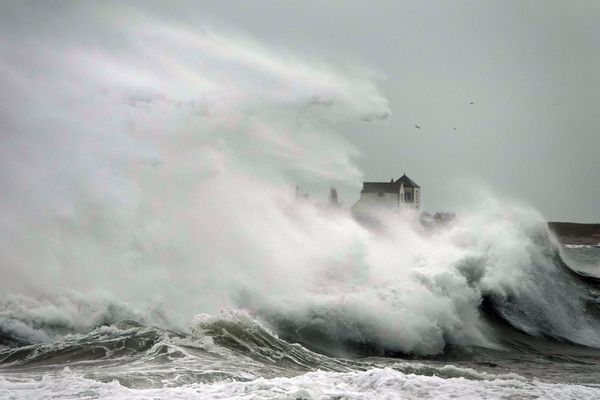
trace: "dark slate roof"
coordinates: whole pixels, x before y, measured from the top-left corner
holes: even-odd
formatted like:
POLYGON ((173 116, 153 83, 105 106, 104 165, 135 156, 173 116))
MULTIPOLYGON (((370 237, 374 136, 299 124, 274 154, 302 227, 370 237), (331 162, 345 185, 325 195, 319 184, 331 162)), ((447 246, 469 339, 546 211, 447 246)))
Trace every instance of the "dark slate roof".
POLYGON ((383 182, 363 182, 363 186, 362 193, 399 193, 399 185, 393 182, 389 183, 383 182))
POLYGON ((403 175, 402 177, 401 177, 395 182, 397 185, 404 184, 404 187, 419 188, 421 187, 418 185, 404 174, 403 175))
POLYGON ((362 193, 398 193, 400 189, 401 184, 404 184, 404 188, 421 188, 418 185, 404 174, 404 175, 395 181, 391 180, 390 182, 363 182, 363 186, 362 193))

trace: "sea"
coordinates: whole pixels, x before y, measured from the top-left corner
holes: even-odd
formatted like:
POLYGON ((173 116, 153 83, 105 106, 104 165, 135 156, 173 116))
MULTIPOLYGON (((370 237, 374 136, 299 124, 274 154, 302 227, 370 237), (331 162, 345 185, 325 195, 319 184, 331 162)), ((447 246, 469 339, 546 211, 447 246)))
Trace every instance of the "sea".
MULTIPOLYGON (((277 36, 260 40, 218 12, 211 17, 203 1, 197 9, 158 2, 65 2, 0 1, 0 390, 0 400, 116 399, 600 399, 600 248, 559 242, 540 212, 489 192, 485 171, 472 175, 471 161, 444 172, 446 147, 455 151, 471 136, 484 143, 491 139, 466 129, 452 137, 431 127, 412 139, 411 116, 401 108, 390 125, 392 83, 388 88, 374 58, 330 55, 319 61, 317 47, 296 48, 277 36), (400 168, 414 168, 409 174, 424 186, 432 184, 432 203, 451 208, 429 216, 393 206, 375 212, 374 221, 359 221, 350 210, 364 179, 389 181, 400 168), (433 160, 422 173, 409 161, 433 160), (458 175, 466 169, 479 183, 458 175), (453 195, 435 199, 449 189, 453 195)), ((240 8, 258 16, 266 27, 277 14, 251 5, 240 8)), ((492 140, 475 159, 503 160, 492 140)), ((464 114, 449 120, 475 127, 464 114)))
MULTIPOLYGON (((336 331, 324 320, 339 317, 322 315, 321 323, 287 315, 274 317, 241 307, 212 314, 197 314, 188 329, 176 330, 132 320, 109 321, 86 332, 38 320, 10 310, 16 303, 3 303, 0 315, 0 399, 394 399, 600 399, 600 346, 596 330, 600 325, 600 246, 560 244, 543 234, 533 241, 537 247, 528 256, 532 264, 544 261, 539 270, 531 270, 535 284, 529 291, 481 290, 476 319, 485 326, 486 340, 470 343, 454 339, 456 334, 441 332, 445 342, 440 351, 427 351, 428 346, 419 346, 430 340, 426 334, 411 339, 416 344, 411 347, 396 346, 393 340, 384 340, 375 327, 363 326, 359 335, 341 334, 342 329, 361 329, 358 325, 350 327, 352 321, 339 321, 336 331), (52 331, 53 335, 38 340, 15 329, 16 323, 40 330, 52 331), (541 248, 545 258, 533 254, 541 248)), ((483 259, 456 266, 471 286, 486 278, 474 272, 483 259)), ((400 320, 390 335, 404 336, 403 327, 416 322, 400 320)), ((452 322, 459 326, 472 324, 465 318, 452 322)), ((411 287, 399 285, 394 290, 410 292, 411 287)))

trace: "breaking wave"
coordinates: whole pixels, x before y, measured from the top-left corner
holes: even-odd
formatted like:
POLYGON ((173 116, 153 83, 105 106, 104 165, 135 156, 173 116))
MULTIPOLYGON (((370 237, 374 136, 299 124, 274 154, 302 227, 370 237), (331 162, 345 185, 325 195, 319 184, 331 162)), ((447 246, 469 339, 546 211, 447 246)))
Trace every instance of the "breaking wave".
POLYGON ((354 194, 363 176, 354 161, 359 152, 337 128, 339 122, 374 123, 390 116, 389 104, 366 68, 318 66, 244 37, 164 20, 130 8, 87 5, 57 10, 41 7, 35 12, 11 12, 25 29, 7 30, 0 40, 0 85, 5 99, 0 114, 5 129, 0 154, 0 266, 0 397, 29 398, 56 393, 75 398, 196 397, 247 398, 384 397, 401 390, 409 397, 436 397, 442 393, 500 393, 524 397, 589 396, 589 388, 548 384, 504 373, 443 365, 439 362, 487 359, 508 348, 522 357, 550 356, 585 363, 600 345, 598 280, 567 267, 542 217, 535 210, 486 198, 443 227, 421 222, 418 214, 384 215, 377 229, 359 224, 346 209, 294 194, 296 184, 324 193, 333 185, 354 194), (394 357, 421 358, 430 363, 401 363, 394 357), (61 12, 76 16, 65 24, 61 12), (103 18, 109 14, 134 18, 103 18))
POLYGON ((35 398, 59 391, 63 397, 78 397, 85 393, 86 398, 145 398, 150 397, 171 398, 280 398, 311 399, 340 396, 347 398, 379 398, 401 394, 405 398, 437 398, 457 395, 463 398, 493 396, 499 392, 514 398, 549 397, 564 398, 594 398, 598 389, 585 386, 547 383, 514 373, 487 372, 454 365, 407 362, 369 358, 355 360, 330 358, 313 352, 299 345, 284 342, 262 324, 243 313, 229 312, 218 317, 198 316, 189 334, 145 326, 129 321, 98 328, 87 334, 68 335, 60 341, 19 347, 0 351, 0 393, 5 391, 15 398, 35 398), (42 366, 45 372, 41 380, 17 372, 42 366))
POLYGON ((330 398, 365 399, 396 398, 400 392, 405 399, 434 399, 459 397, 467 399, 496 398, 501 395, 516 399, 543 398, 552 398, 593 399, 597 397, 597 389, 578 385, 555 384, 521 379, 496 379, 480 381, 458 378, 447 379, 437 376, 423 376, 408 374, 390 368, 341 373, 321 371, 308 373, 295 377, 263 378, 250 381, 223 382, 214 384, 198 383, 173 387, 137 389, 133 390, 117 382, 99 382, 74 373, 67 369, 54 375, 49 375, 40 381, 24 379, 8 381, 5 377, 0 377, 0 387, 10 388, 16 394, 27 390, 31 393, 50 392, 59 392, 68 397, 76 397, 84 393, 89 398, 137 398, 238 399, 250 399, 259 397, 265 399, 315 399, 330 398))
MULTIPOLYGON (((368 273, 378 275, 363 282, 342 282, 346 285, 341 293, 335 276, 327 276, 334 284, 300 305, 292 299, 284 306, 256 305, 256 311, 276 326, 283 337, 304 343, 317 350, 334 354, 391 355, 433 355, 442 353, 450 346, 479 346, 491 348, 502 347, 503 339, 496 328, 499 321, 531 336, 595 347, 600 346, 599 325, 599 280, 573 270, 562 259, 559 247, 541 219, 518 213, 513 209, 507 218, 475 215, 427 237, 429 251, 421 251, 410 266, 403 265, 399 256, 396 266, 401 271, 369 265, 368 273)), ((409 244, 403 247, 410 254, 409 244)))
MULTIPOLYGON (((197 316, 191 328, 172 328, 177 332, 192 336, 201 331, 207 333, 215 343, 230 349, 245 350, 254 357, 304 360, 291 343, 300 343, 318 353, 336 356, 439 356, 463 347, 503 348, 510 342, 502 325, 534 338, 600 348, 600 283, 598 279, 573 270, 561 258, 560 249, 541 220, 517 214, 513 208, 509 218, 479 214, 455 221, 449 226, 426 230, 415 220, 405 219, 401 234, 370 232, 364 240, 376 251, 381 250, 388 259, 382 259, 378 253, 364 254, 344 264, 335 263, 306 270, 301 284, 285 295, 281 291, 259 292, 245 285, 238 291, 235 300, 239 311, 232 318, 197 316), (393 247, 396 240, 400 243, 413 242, 415 249, 399 244, 400 252, 393 247), (268 354, 262 354, 261 345, 268 349, 268 354), (278 348, 279 356, 269 354, 278 348), (262 326, 253 317, 262 320, 262 326)), ((134 307, 130 304, 107 299, 79 296, 34 299, 21 296, 9 298, 0 304, 0 339, 5 346, 13 347, 68 338, 72 335, 87 335, 99 326, 111 326, 124 319, 169 328, 169 314, 164 310, 134 307)))
POLYGON ((19 47, 7 46, 0 83, 7 88, 8 109, 1 114, 12 129, 0 151, 0 178, 7 197, 0 208, 0 260, 4 274, 0 284, 0 343, 10 347, 47 343, 127 320, 189 334, 192 315, 228 309, 242 310, 262 321, 287 342, 298 342, 323 354, 410 355, 436 356, 447 352, 449 346, 498 348, 503 345, 489 314, 530 336, 600 347, 596 292, 591 279, 566 268, 541 216, 534 210, 484 198, 483 204, 464 212, 446 227, 424 226, 416 214, 384 215, 380 231, 361 226, 345 209, 294 197, 293 187, 299 182, 321 190, 337 183, 354 193, 362 177, 353 160, 359 152, 333 127, 337 121, 373 121, 390 116, 389 105, 366 70, 337 69, 303 63, 288 54, 273 51, 248 38, 212 32, 140 15, 135 25, 106 24, 91 5, 79 11, 88 17, 81 32, 101 32, 125 39, 117 50, 107 40, 94 53, 60 29, 55 29, 60 48, 50 45, 37 63, 24 63, 19 47))

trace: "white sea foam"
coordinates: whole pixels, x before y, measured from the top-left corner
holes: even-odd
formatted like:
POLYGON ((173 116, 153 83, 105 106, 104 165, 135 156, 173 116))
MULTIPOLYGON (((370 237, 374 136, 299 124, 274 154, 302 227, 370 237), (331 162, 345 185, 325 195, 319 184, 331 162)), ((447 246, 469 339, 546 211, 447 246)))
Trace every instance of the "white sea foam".
POLYGON ((325 399, 335 398, 356 399, 503 399, 507 398, 516 399, 546 398, 559 399, 596 399, 600 394, 600 389, 585 386, 547 383, 535 380, 517 379, 490 379, 482 381, 475 381, 463 378, 450 378, 446 379, 435 376, 426 376, 407 374, 391 369, 373 369, 362 372, 339 373, 325 372, 313 372, 291 378, 258 379, 247 382, 222 382, 211 384, 198 384, 152 389, 134 389, 125 387, 114 381, 106 383, 88 379, 67 369, 61 373, 44 376, 41 380, 22 377, 0 376, 0 396, 16 400, 26 399, 75 398, 98 399, 146 399, 150 398, 175 399, 325 399))
MULTIPOLYGON (((0 304, 0 328, 25 341, 51 340, 64 332, 83 332, 101 324, 129 318, 186 331, 193 315, 228 308, 242 308, 274 324, 286 318, 297 326, 317 327, 329 337, 420 354, 439 354, 448 342, 496 347, 495 337, 482 320, 479 310, 483 295, 490 295, 514 325, 532 334, 551 334, 584 344, 600 345, 599 328, 582 314, 584 298, 557 272, 543 219, 533 210, 487 199, 455 220, 448 228, 427 232, 412 213, 386 216, 386 232, 374 232, 358 224, 346 210, 331 210, 315 201, 297 201, 292 192, 298 179, 326 189, 332 183, 358 188, 362 175, 352 161, 357 152, 333 127, 338 120, 376 119, 389 114, 387 102, 365 71, 338 71, 268 49, 248 38, 154 20, 137 14, 133 24, 105 23, 90 5, 75 22, 84 35, 119 37, 119 42, 102 41, 90 52, 85 40, 68 36, 55 18, 41 25, 53 34, 2 38, 2 42, 19 39, 21 46, 2 46, 0 83, 10 101, 0 115, 13 128, 0 148, 0 177, 4 195, 0 210, 0 263, 3 269, 0 304)), ((22 26, 38 26, 35 13, 22 26)))
MULTIPOLYGON (((49 339, 42 320, 55 317, 64 325, 83 330, 99 323, 97 316, 125 305, 138 314, 135 318, 185 328, 192 315, 234 305, 240 288, 254 282, 286 280, 284 261, 300 266, 312 258, 311 250, 296 259, 286 252, 310 239, 294 226, 306 216, 318 223, 314 210, 296 210, 293 189, 298 177, 327 187, 333 181, 357 185, 361 174, 351 160, 357 151, 329 126, 333 120, 383 117, 389 113, 387 102, 367 75, 349 71, 343 73, 302 62, 293 56, 272 51, 249 38, 152 20, 127 7, 113 11, 134 17, 136 24, 106 23, 93 6, 74 9, 83 37, 91 26, 109 36, 114 34, 124 40, 98 43, 95 52, 67 34, 57 21, 46 26, 53 35, 3 37, 0 84, 11 101, 0 108, 0 118, 11 127, 0 149, 0 183, 5 194, 0 209, 0 261, 3 266, 0 306, 18 334, 33 340, 49 339)), ((27 18, 33 25, 39 16, 31 14, 27 18)))
POLYGON ((301 356, 319 358, 314 353, 292 354, 299 347, 277 342, 282 351, 269 353, 235 336, 241 350, 224 349, 202 332, 221 318, 264 329, 253 317, 259 318, 275 330, 283 326, 318 328, 325 338, 420 354, 438 354, 449 343, 498 347, 495 335, 481 317, 479 307, 484 296, 490 296, 504 318, 528 333, 556 336, 592 346, 600 345, 599 326, 583 314, 585 296, 558 270, 544 220, 535 210, 486 197, 443 229, 426 230, 414 214, 386 215, 384 229, 376 232, 359 225, 345 209, 332 210, 315 200, 298 201, 292 192, 298 181, 325 192, 332 183, 358 192, 362 174, 352 160, 360 153, 334 129, 338 121, 374 121, 390 115, 388 104, 365 69, 335 70, 265 46, 247 37, 152 19, 126 7, 109 11, 130 17, 109 22, 101 17, 107 13, 91 5, 67 10, 78 15, 67 25, 56 14, 28 13, 20 25, 40 29, 5 33, 0 39, 0 105, 3 139, 0 149, 0 266, 0 335, 19 342, 51 341, 126 319, 191 331, 192 337, 166 338, 110 376, 105 372, 116 365, 93 371, 31 373, 5 369, 0 376, 0 397, 12 399, 259 398, 598 398, 597 389, 573 385, 552 384, 510 376, 497 376, 456 367, 403 366, 359 372, 313 372, 293 377, 265 377, 265 365, 258 356, 302 365, 301 356), (146 357, 160 357, 164 353, 180 360, 175 371, 159 371, 150 381, 161 388, 131 388, 112 380, 135 373, 143 378, 151 364, 146 357), (181 383, 179 373, 197 361, 194 351, 211 353, 204 371, 251 382, 181 383), (217 314, 222 308, 247 311, 214 317, 191 318, 198 313, 217 314))
POLYGON ((584 248, 588 248, 597 247, 595 246, 590 245, 572 244, 565 244, 564 246, 567 248, 574 249, 584 248))

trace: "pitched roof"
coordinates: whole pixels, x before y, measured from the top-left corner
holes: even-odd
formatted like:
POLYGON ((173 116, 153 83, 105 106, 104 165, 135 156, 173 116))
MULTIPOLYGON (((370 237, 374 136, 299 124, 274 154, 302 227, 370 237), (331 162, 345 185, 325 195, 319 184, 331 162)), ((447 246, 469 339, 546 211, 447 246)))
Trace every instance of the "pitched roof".
POLYGON ((398 179, 395 183, 399 185, 402 183, 403 185, 404 183, 404 187, 419 188, 421 187, 418 185, 404 174, 403 175, 403 176, 398 179))
POLYGON ((398 193, 402 184, 403 184, 405 188, 420 188, 420 186, 418 185, 404 174, 404 175, 395 181, 391 180, 390 182, 363 182, 363 186, 362 193, 398 193))

